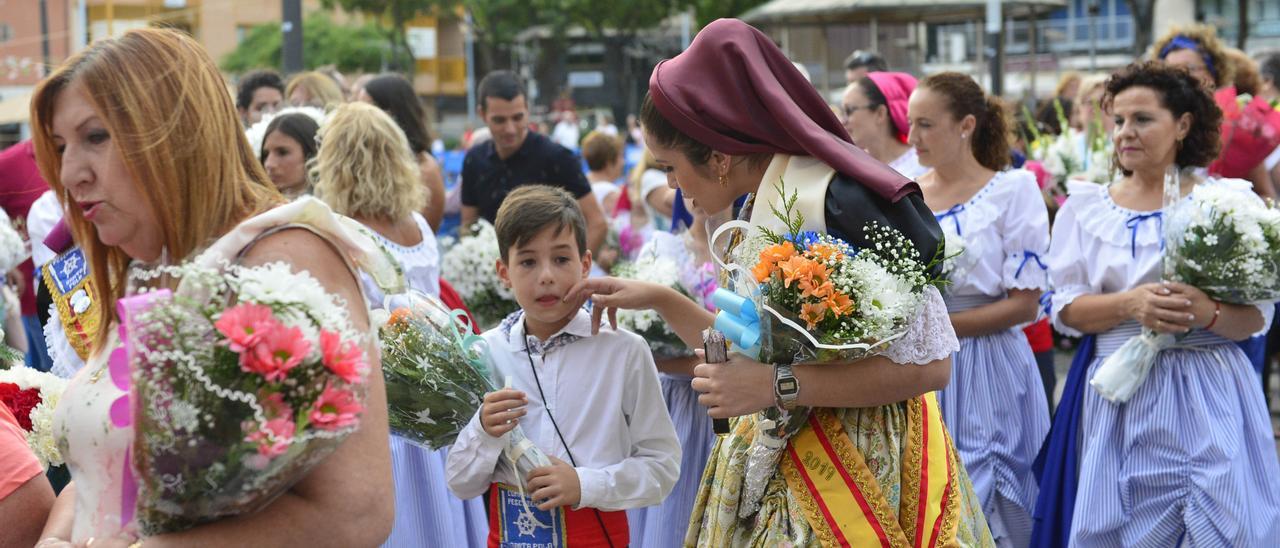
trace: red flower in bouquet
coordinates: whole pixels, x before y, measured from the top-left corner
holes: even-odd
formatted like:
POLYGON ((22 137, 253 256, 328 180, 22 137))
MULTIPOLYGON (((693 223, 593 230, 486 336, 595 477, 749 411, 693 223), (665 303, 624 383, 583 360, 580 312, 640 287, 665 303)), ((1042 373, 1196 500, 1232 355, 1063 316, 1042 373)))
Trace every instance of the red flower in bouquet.
POLYGON ((311 348, 311 344, 297 327, 286 327, 277 324, 275 328, 262 333, 256 344, 240 355, 240 364, 243 371, 262 374, 267 381, 276 382, 283 380, 291 369, 297 366, 305 359, 311 348))
POLYGON ((351 341, 344 341, 339 334, 323 329, 320 333, 320 342, 324 365, 331 371, 349 383, 359 383, 368 368, 364 355, 358 345, 351 341))
POLYGON ((265 334, 275 330, 279 325, 270 307, 251 303, 242 303, 224 311, 220 318, 215 323, 215 327, 228 339, 230 349, 235 352, 240 353, 252 348, 260 341, 265 334))
POLYGON ((363 408, 356 396, 352 391, 334 387, 329 383, 314 405, 309 416, 311 423, 318 428, 325 430, 338 430, 356 424, 363 408))
POLYGON ((246 442, 257 444, 258 454, 265 457, 272 458, 282 455, 287 451, 292 441, 296 425, 287 416, 268 420, 263 426, 263 428, 255 429, 250 435, 245 438, 246 442), (271 436, 267 435, 269 430, 271 436), (273 443, 271 437, 275 439, 273 443))
POLYGON ((4 404, 11 410, 21 427, 28 432, 32 431, 31 411, 42 402, 40 390, 36 388, 21 389, 16 383, 0 383, 0 403, 4 404))

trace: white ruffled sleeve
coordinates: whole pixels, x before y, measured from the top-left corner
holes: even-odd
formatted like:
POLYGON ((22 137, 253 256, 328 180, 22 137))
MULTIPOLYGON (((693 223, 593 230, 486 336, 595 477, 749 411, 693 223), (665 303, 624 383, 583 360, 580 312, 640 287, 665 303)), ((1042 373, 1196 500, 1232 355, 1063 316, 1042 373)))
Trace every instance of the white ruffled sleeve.
POLYGON ((52 364, 50 373, 65 379, 69 379, 84 366, 84 362, 71 345, 65 333, 56 304, 51 303, 49 307, 49 319, 43 327, 43 332, 48 353, 52 364))
POLYGON ((946 305, 939 291, 934 286, 928 286, 924 289, 923 300, 920 311, 905 335, 893 342, 881 355, 898 364, 907 364, 924 365, 950 356, 961 348, 950 320, 946 305))
POLYGON ((1002 272, 1002 282, 1006 290, 1022 289, 1047 290, 1049 286, 1045 258, 1049 249, 1049 230, 1048 211, 1033 174, 1023 169, 1007 172, 1005 181, 1001 181, 1004 207, 999 223, 1005 257, 1002 272))
POLYGON ((1052 289, 1051 300, 1051 314, 1054 327, 1061 333, 1070 336, 1082 336, 1083 333, 1064 324, 1060 319, 1061 311, 1078 297, 1097 292, 1091 287, 1087 268, 1088 264, 1081 245, 1082 231, 1078 216, 1080 203, 1094 199, 1087 195, 1074 195, 1066 200, 1055 219, 1047 262, 1049 282, 1052 289))

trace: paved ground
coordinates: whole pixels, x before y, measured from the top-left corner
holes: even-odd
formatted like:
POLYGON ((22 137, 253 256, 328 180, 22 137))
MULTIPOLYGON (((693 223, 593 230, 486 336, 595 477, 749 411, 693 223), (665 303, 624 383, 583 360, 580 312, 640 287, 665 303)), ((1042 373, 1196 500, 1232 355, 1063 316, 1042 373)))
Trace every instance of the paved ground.
MULTIPOLYGON (((1270 410, 1274 432, 1280 432, 1280 373, 1273 370, 1269 385, 1271 389, 1271 406, 1270 410)), ((1072 354, 1064 351, 1058 351, 1055 357, 1057 387, 1055 391, 1055 404, 1060 399, 1067 372, 1071 362, 1072 354)), ((1277 452, 1280 453, 1280 438, 1276 438, 1277 452)))

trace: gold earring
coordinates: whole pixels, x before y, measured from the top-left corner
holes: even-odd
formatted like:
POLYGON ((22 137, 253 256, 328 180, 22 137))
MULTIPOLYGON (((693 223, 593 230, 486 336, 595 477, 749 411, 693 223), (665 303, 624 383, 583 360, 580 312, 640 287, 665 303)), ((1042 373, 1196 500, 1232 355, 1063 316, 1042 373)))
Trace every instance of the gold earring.
POLYGON ((727 187, 728 183, 728 181, 727 174, 723 173, 722 172, 719 176, 718 181, 721 186, 723 186, 727 187))

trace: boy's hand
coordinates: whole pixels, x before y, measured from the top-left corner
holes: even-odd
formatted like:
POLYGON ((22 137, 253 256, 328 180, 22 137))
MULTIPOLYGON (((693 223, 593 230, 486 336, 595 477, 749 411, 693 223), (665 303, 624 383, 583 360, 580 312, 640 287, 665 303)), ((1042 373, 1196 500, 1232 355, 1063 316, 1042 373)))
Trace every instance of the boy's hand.
POLYGON ((575 469, 568 464, 552 456, 547 457, 554 463, 550 466, 537 468, 531 471, 527 479, 531 498, 536 502, 539 509, 545 511, 564 506, 573 507, 579 504, 581 496, 581 489, 579 477, 575 469))
POLYGON ((489 435, 493 437, 500 437, 513 429, 517 426, 519 417, 525 416, 526 411, 524 407, 527 403, 527 399, 524 393, 510 388, 506 388, 486 394, 482 402, 480 418, 483 429, 489 435))

